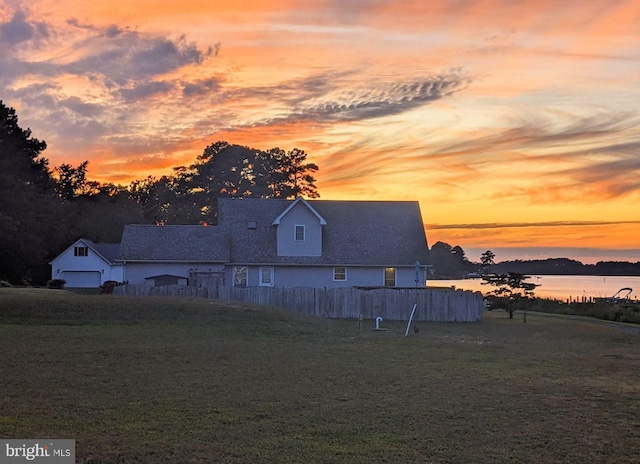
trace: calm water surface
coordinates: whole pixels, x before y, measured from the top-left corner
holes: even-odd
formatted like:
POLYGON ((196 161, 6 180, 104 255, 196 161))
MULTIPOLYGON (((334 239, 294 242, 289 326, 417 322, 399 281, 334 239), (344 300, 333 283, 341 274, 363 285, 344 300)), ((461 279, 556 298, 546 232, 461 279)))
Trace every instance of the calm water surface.
MULTIPOLYGON (((640 299, 640 276, 573 276, 545 275, 543 276, 532 276, 527 282, 540 284, 535 291, 535 296, 565 300, 569 298, 574 299, 601 297, 610 297, 622 288, 629 287, 633 289, 630 296, 634 299, 640 299)), ((460 280, 434 280, 428 281, 428 286, 439 287, 445 287, 454 286, 460 289, 478 291, 485 293, 491 292, 491 287, 487 285, 482 285, 483 279, 462 279, 460 280)))

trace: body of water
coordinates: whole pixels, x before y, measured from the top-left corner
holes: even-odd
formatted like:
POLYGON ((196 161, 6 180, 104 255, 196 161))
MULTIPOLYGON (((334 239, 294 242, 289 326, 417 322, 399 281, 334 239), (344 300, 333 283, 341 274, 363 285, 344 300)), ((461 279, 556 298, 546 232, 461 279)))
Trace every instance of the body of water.
MULTIPOLYGON (((640 276, 603 276, 546 275, 542 276, 532 276, 526 281, 540 285, 535 290, 534 296, 566 300, 570 298, 573 300, 585 298, 597 298, 610 297, 623 288, 628 287, 633 289, 630 296, 633 299, 640 300, 640 276)), ((459 289, 479 291, 485 294, 491 291, 492 287, 488 285, 482 285, 483 279, 461 279, 457 280, 428 280, 428 287, 447 287, 454 286, 459 289)))

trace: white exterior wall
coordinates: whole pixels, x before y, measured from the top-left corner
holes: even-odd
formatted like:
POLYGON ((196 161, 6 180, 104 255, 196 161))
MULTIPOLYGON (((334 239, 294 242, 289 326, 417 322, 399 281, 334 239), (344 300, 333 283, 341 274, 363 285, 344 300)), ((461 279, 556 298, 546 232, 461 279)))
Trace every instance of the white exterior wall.
POLYGON ((211 272, 220 272, 225 269, 223 265, 204 265, 201 263, 125 263, 124 280, 131 284, 145 284, 145 279, 149 277, 166 274, 189 278, 190 271, 211 272))
POLYGON ((119 283, 124 281, 124 266, 120 264, 115 264, 110 266, 110 270, 108 278, 103 279, 103 283, 110 280, 113 281, 119 282, 119 283))
POLYGON ((303 203, 299 203, 280 219, 280 223, 277 227, 277 252, 278 256, 322 256, 322 227, 318 218, 303 203), (305 225, 305 241, 299 241, 295 240, 295 225, 305 225))
MULTIPOLYGON (((316 267, 274 266, 274 286, 287 288, 298 287, 332 288, 358 286, 384 286, 384 267, 346 267, 347 275, 346 281, 334 281, 333 267, 316 267)), ((415 271, 413 267, 396 268, 396 287, 415 287, 415 271)), ((259 286, 259 266, 248 266, 247 277, 247 287, 259 286)), ((226 282, 232 282, 232 266, 227 269, 226 282)), ((419 286, 426 287, 426 281, 421 281, 419 286)))
MULTIPOLYGON (((401 287, 415 287, 416 283, 415 281, 416 277, 415 268, 413 267, 405 267, 401 268, 396 268, 396 286, 401 287)), ((426 287, 426 270, 422 267, 419 272, 419 278, 418 287, 426 287)))

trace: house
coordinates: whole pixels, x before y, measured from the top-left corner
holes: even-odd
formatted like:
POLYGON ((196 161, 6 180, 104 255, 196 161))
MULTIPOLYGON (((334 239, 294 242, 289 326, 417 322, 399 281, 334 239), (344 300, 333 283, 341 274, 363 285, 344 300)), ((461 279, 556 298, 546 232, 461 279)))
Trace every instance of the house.
POLYGON ((210 286, 221 285, 245 287, 262 286, 294 287, 307 286, 322 288, 356 286, 424 287, 426 283, 426 265, 430 259, 425 231, 418 203, 409 201, 368 201, 294 200, 239 198, 221 198, 218 205, 218 226, 170 225, 126 225, 115 264, 123 268, 121 280, 132 284, 161 285, 187 283, 194 286, 210 286))
POLYGON ((95 243, 87 239, 79 239, 49 263, 52 267, 52 279, 64 279, 67 287, 80 288, 98 288, 107 281, 123 282, 124 265, 116 260, 119 254, 120 244, 100 243, 95 243))
POLYGON ((192 285, 201 286, 212 286, 224 284, 225 267, 231 260, 228 234, 217 226, 187 225, 125 225, 118 259, 125 267, 124 281, 132 284, 163 285, 170 283, 181 283, 178 281, 172 282, 169 276, 185 279, 192 285))

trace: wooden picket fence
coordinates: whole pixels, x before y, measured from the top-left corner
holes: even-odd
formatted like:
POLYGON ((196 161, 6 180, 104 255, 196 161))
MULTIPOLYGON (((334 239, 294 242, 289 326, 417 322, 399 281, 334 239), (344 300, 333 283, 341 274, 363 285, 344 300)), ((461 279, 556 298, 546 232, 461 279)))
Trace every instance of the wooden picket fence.
POLYGON ((314 315, 319 317, 353 319, 374 319, 381 316, 384 320, 408 320, 415 303, 417 305, 414 320, 419 321, 462 322, 477 322, 482 320, 484 305, 482 293, 461 290, 421 288, 417 289, 401 288, 364 288, 352 287, 325 289, 302 287, 291 288, 249 287, 244 288, 220 286, 216 287, 172 286, 155 287, 140 285, 123 285, 115 288, 113 293, 123 295, 159 295, 214 299, 243 302, 277 307, 314 315))

